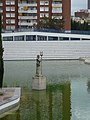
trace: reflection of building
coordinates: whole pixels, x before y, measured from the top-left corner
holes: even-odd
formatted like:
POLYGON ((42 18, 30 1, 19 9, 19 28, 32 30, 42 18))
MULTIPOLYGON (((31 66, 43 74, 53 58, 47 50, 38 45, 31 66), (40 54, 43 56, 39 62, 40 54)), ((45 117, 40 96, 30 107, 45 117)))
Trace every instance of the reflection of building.
POLYGON ((66 30, 70 30, 71 25, 70 24, 71 4, 71 0, 63 1, 65 0, 1 0, 0 3, 1 8, 0 8, 2 13, 3 27, 3 29, 8 29, 6 30, 12 29, 12 30, 17 28, 20 27, 29 27, 31 28, 34 24, 38 24, 37 23, 41 18, 45 16, 48 17, 59 19, 60 17, 60 19, 64 18, 65 22, 65 28, 66 30))
POLYGON ((70 94, 71 96, 70 89, 70 83, 66 82, 68 83, 63 84, 51 85, 47 86, 47 90, 45 91, 33 91, 25 96, 23 96, 23 99, 22 99, 20 115, 23 117, 21 118, 27 119, 28 116, 28 119, 37 120, 61 120, 59 119, 64 120, 70 120, 70 94))

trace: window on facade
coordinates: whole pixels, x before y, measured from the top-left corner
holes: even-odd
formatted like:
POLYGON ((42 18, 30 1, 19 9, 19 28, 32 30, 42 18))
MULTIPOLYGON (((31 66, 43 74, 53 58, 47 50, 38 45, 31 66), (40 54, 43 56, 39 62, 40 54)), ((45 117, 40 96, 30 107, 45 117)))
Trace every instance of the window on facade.
POLYGON ((59 37, 60 42, 61 41, 65 40, 69 40, 69 37, 59 37))
POLYGON ((11 30, 11 25, 6 25, 6 30, 11 30))
POLYGON ((12 15, 10 13, 6 13, 6 17, 10 17, 12 15))
POLYGON ((15 36, 14 39, 14 41, 24 41, 24 36, 15 36))
POLYGON ((82 38, 82 40, 90 40, 90 38, 82 38))
POLYGON ((39 36, 38 34, 37 39, 39 41, 46 41, 47 40, 47 36, 39 36))
POLYGON ((15 30, 15 25, 11 25, 11 30, 15 30))
POLYGON ((11 11, 15 11, 15 7, 11 7, 11 11))
POLYGON ((11 17, 15 17, 15 13, 11 13, 11 17))
POLYGON ((15 24, 15 19, 11 19, 11 23, 14 24, 15 24))
POLYGON ((6 7, 6 11, 10 11, 10 7, 6 7))
POLYGON ((6 24, 10 24, 11 23, 11 19, 6 19, 6 24))
POLYGON ((70 38, 70 40, 80 40, 80 38, 70 38))
POLYGON ((3 37, 3 41, 13 41, 13 37, 3 37))
POLYGON ((58 39, 58 37, 48 36, 48 40, 51 41, 57 41, 58 39))
POLYGON ((36 41, 36 35, 26 35, 26 41, 36 41))

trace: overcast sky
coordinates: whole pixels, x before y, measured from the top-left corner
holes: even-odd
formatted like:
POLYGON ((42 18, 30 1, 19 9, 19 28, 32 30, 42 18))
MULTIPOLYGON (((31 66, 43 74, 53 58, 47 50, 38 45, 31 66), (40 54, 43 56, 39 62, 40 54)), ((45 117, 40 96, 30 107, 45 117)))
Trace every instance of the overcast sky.
POLYGON ((71 0, 71 14, 74 15, 74 12, 79 10, 82 9, 87 9, 87 1, 89 0, 71 0))

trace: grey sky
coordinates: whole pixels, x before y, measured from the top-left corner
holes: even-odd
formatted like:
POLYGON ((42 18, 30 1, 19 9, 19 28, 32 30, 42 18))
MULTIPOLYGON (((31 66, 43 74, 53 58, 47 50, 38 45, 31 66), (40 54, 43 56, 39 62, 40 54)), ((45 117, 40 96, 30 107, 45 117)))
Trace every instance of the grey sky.
POLYGON ((87 1, 89 0, 71 0, 71 14, 74 15, 74 12, 79 10, 82 9, 87 9, 87 1))

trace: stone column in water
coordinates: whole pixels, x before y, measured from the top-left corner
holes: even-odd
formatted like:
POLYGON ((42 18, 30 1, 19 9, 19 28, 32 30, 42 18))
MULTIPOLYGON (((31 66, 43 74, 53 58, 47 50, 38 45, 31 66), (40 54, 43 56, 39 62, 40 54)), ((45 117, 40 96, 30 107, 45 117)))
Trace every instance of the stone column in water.
POLYGON ((37 90, 41 90, 46 89, 46 77, 42 75, 42 54, 38 55, 37 54, 36 63, 36 74, 35 75, 32 79, 32 89, 37 90))

